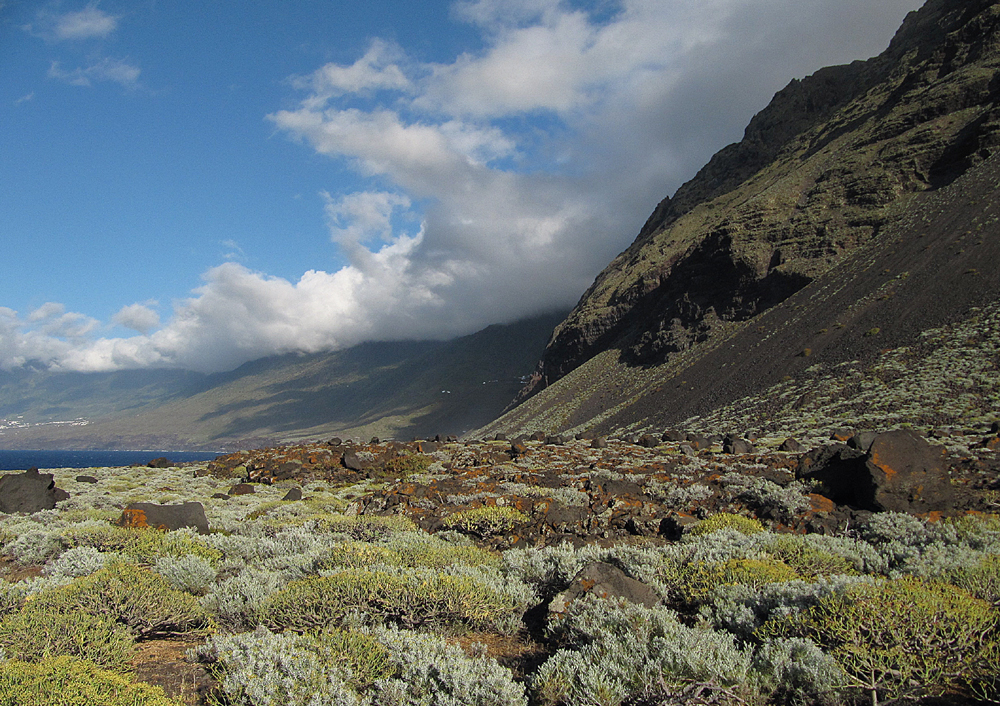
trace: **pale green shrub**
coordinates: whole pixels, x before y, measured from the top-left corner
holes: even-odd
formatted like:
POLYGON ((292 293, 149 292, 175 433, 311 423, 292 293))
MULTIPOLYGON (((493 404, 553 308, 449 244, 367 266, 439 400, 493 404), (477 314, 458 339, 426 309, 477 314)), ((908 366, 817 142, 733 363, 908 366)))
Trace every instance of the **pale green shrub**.
POLYGON ((6 616, 0 623, 0 644, 7 658, 26 661, 34 661, 64 655, 90 660, 104 668, 125 669, 133 649, 133 639, 127 628, 117 623, 110 617, 90 614, 82 611, 67 611, 53 610, 47 605, 39 605, 32 601, 20 611, 6 616))
POLYGON ((701 615, 717 628, 729 631, 745 642, 752 641, 754 632, 769 620, 790 615, 815 605, 822 599, 856 583, 872 583, 871 577, 853 576, 818 577, 814 582, 798 580, 771 583, 760 586, 741 584, 719 586, 713 590, 700 610, 701 615))
POLYGON ((92 547, 75 547, 65 551, 57 558, 53 560, 41 570, 43 574, 55 577, 75 578, 91 574, 101 569, 109 562, 122 561, 122 556, 114 552, 104 553, 92 547))
POLYGON ((861 691, 875 703, 886 700, 937 695, 978 681, 995 679, 1000 647, 996 644, 999 613, 988 604, 951 585, 906 578, 874 584, 858 583, 825 597, 810 609, 766 623, 757 633, 759 638, 798 637, 810 639, 838 661, 848 678, 846 686, 861 691))
POLYGON ((489 628, 508 623, 507 617, 517 609, 510 597, 487 583, 468 576, 416 572, 396 573, 355 569, 293 582, 264 601, 260 611, 269 626, 279 629, 289 628, 299 631, 306 631, 330 625, 339 625, 348 614, 356 612, 366 613, 382 621, 386 620, 410 627, 426 624, 443 624, 461 622, 477 628, 489 628))
POLYGON ((39 593, 30 603, 33 609, 57 613, 81 612, 111 619, 128 627, 135 635, 144 637, 190 631, 207 626, 208 617, 195 598, 171 587, 163 577, 139 566, 128 564, 116 564, 104 568, 88 576, 76 579, 70 584, 39 593))
POLYGON ((3 553, 11 556, 19 563, 23 565, 42 564, 62 552, 65 545, 60 540, 59 533, 39 528, 33 528, 25 531, 4 545, 3 553))
POLYGON ((745 535, 750 535, 764 532, 764 527, 758 520, 731 513, 719 513, 699 522, 690 529, 689 534, 694 537, 710 534, 722 530, 733 530, 745 535))
POLYGON ((528 522, 529 518, 522 512, 512 507, 486 506, 456 512, 444 518, 443 524, 446 528, 455 529, 485 537, 493 536, 510 532, 515 526, 528 522))
POLYGON ((93 662, 63 655, 34 662, 14 660, 0 661, 0 706, 181 706, 180 702, 167 698, 161 688, 135 681, 124 675, 103 669, 93 662))
POLYGON ((195 651, 194 656, 212 666, 228 703, 238 706, 358 706, 358 695, 344 682, 351 677, 334 662, 323 661, 318 653, 317 642, 309 637, 292 634, 273 634, 260 626, 255 632, 233 635, 215 635, 195 651))

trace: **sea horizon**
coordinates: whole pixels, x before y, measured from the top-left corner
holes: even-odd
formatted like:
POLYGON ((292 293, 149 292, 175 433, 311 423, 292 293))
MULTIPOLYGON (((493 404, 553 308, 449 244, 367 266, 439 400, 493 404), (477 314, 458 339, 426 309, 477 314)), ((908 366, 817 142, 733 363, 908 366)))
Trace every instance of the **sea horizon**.
POLYGON ((144 465, 156 458, 164 457, 173 462, 180 463, 212 460, 225 452, 198 451, 146 450, 81 450, 77 449, 59 450, 48 449, 40 450, 0 450, 0 471, 25 470, 32 467, 41 469, 121 467, 138 464, 144 465))

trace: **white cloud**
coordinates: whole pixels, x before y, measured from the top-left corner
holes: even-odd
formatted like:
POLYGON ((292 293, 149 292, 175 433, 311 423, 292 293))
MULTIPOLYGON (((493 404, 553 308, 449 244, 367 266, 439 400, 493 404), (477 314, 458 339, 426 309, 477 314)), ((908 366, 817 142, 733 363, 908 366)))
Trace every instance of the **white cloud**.
POLYGON ((127 88, 138 88, 141 69, 122 60, 107 58, 102 59, 84 68, 79 67, 72 70, 64 70, 58 61, 53 61, 48 72, 48 76, 76 86, 91 86, 93 81, 108 81, 117 83, 127 88))
MULTIPOLYGON (((884 48, 906 10, 917 8, 921 0, 622 0, 594 14, 559 0, 475 0, 457 5, 454 14, 482 30, 486 48, 445 63, 422 65, 391 44, 377 40, 351 65, 329 64, 291 82, 303 95, 298 106, 268 116, 279 130, 371 179, 367 191, 325 195, 330 234, 349 262, 337 272, 308 271, 295 281, 272 277, 231 262, 209 270, 190 298, 175 304, 173 315, 159 330, 129 338, 79 340, 92 321, 47 304, 23 320, 9 310, 0 310, 0 366, 38 359, 64 369, 107 370, 121 367, 170 366, 219 371, 256 357, 291 351, 319 351, 371 340, 446 337, 560 306, 571 306, 605 264, 631 241, 656 203, 692 175, 717 149, 738 138, 749 119, 788 81, 828 65, 874 54, 884 48)), ((123 307, 116 320, 150 323, 155 312, 123 307)), ((99 71, 64 72, 55 65, 52 72, 65 81, 98 80, 99 71)))
POLYGON ((119 325, 146 335, 160 325, 160 318, 158 313, 146 304, 137 303, 123 307, 112 317, 112 321, 119 325))
POLYGON ((322 103, 333 97, 351 93, 364 93, 376 90, 408 90, 411 86, 410 81, 399 66, 392 62, 406 58, 401 51, 383 40, 373 40, 367 53, 350 66, 328 64, 307 77, 295 77, 291 84, 300 89, 312 91, 313 95, 309 100, 312 104, 322 103))
POLYGON ((57 40, 73 40, 91 38, 104 38, 111 34, 117 27, 117 18, 101 11, 93 4, 77 12, 70 12, 56 16, 54 20, 53 34, 57 40))
POLYGON ((108 38, 117 28, 119 18, 99 10, 96 3, 91 3, 82 10, 58 13, 46 9, 38 12, 35 23, 24 26, 24 30, 49 42, 56 42, 108 38))

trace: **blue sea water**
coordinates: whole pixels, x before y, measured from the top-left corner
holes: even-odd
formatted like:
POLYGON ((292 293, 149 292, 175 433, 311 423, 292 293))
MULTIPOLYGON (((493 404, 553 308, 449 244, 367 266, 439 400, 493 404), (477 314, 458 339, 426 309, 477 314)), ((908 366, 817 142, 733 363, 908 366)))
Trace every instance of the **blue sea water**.
POLYGON ((174 463, 211 460, 217 457, 219 453, 207 452, 142 451, 63 450, 0 450, 0 470, 25 470, 33 466, 40 469, 55 468, 71 468, 116 467, 147 463, 155 458, 165 457, 174 463))

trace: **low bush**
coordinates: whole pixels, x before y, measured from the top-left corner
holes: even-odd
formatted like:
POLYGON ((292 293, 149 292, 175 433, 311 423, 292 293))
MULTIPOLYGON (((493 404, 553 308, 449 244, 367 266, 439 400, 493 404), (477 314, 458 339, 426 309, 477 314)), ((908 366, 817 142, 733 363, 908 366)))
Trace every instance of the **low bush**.
POLYGON ((995 677, 998 656, 997 634, 998 614, 990 605, 951 585, 905 578, 875 584, 858 583, 825 597, 809 609, 765 624, 757 633, 760 639, 797 637, 811 640, 836 659, 848 677, 847 686, 865 693, 876 703, 883 700, 937 695, 995 677))
POLYGON ((154 567, 155 571, 166 579, 172 587, 196 596, 201 596, 206 594, 216 579, 216 571, 206 559, 193 555, 186 555, 181 557, 165 556, 156 560, 154 567))
POLYGON ((116 564, 77 580, 68 585, 42 592, 31 602, 32 608, 56 613, 84 612, 94 616, 104 617, 128 627, 135 636, 143 638, 156 635, 188 632, 208 625, 208 615, 195 598, 171 587, 165 578, 140 566, 128 564, 116 564))
POLYGON ((967 591, 974 596, 991 603, 996 607, 1000 607, 1000 555, 992 554, 984 557, 977 565, 955 569, 948 576, 949 582, 967 591))
POLYGON ((770 584, 789 582, 801 578, 797 572, 782 561, 768 558, 756 559, 734 559, 714 564, 697 563, 688 565, 681 570, 676 590, 683 602, 689 605, 700 605, 716 589, 722 586, 743 585, 755 590, 770 584))
POLYGON ((493 536, 510 532, 516 525, 528 522, 529 518, 523 513, 513 507, 489 506, 455 512, 445 518, 443 523, 446 528, 454 529, 484 537, 493 536))
POLYGON ((0 623, 0 646, 8 658, 23 661, 36 661, 64 655, 86 659, 106 668, 121 669, 126 667, 134 646, 132 635, 126 628, 108 617, 79 612, 53 611, 32 601, 19 612, 5 617, 0 623))
POLYGON ((337 630, 308 634, 275 634, 260 626, 255 632, 214 637, 196 651, 197 658, 212 665, 228 704, 235 706, 259 706, 263 704, 299 706, 527 706, 523 688, 515 683, 510 672, 491 659, 470 657, 438 636, 382 627, 370 631, 350 632, 337 630))
POLYGON ((232 635, 218 635, 211 638, 193 654, 203 662, 208 663, 218 679, 227 704, 238 706, 280 705, 285 706, 359 706, 358 696, 345 682, 351 675, 321 659, 318 653, 318 641, 309 637, 292 634, 273 634, 260 626, 255 632, 232 635))
POLYGON ((690 530, 689 535, 696 537, 709 534, 724 529, 734 530, 745 535, 757 534, 765 530, 759 520, 731 513, 719 513, 697 523, 690 530))
POLYGON ((43 574, 50 576, 63 577, 71 579, 91 574, 103 568, 108 561, 121 560, 121 555, 114 553, 103 553, 93 547, 75 547, 67 550, 43 568, 43 574))
POLYGON ((329 575, 296 581, 266 599, 261 607, 261 614, 271 628, 307 631, 340 624, 350 614, 359 612, 408 627, 414 627, 426 624, 448 624, 463 623, 476 628, 495 628, 508 622, 509 615, 518 609, 513 600, 498 587, 491 586, 470 576, 421 572, 391 573, 384 571, 346 570, 329 575))
POLYGON ((191 554, 202 558, 210 562, 215 562, 221 557, 221 553, 207 544, 205 539, 191 531, 179 530, 168 532, 152 528, 130 528, 101 523, 86 523, 67 528, 62 533, 62 541, 72 547, 92 547, 101 552, 116 552, 132 558, 137 561, 150 563, 163 556, 175 556, 180 557, 191 554))
POLYGON ((409 454, 397 456, 387 461, 382 465, 381 470, 383 475, 395 477, 406 477, 412 474, 419 473, 423 473, 435 461, 430 456, 419 454, 409 454))
POLYGON ((459 647, 447 644, 444 639, 436 635, 397 630, 392 628, 378 628, 371 634, 387 648, 398 670, 397 677, 376 681, 368 702, 374 706, 527 706, 524 687, 515 682, 510 671, 487 657, 470 657, 459 647))
POLYGON ((707 629, 689 627, 681 624, 673 612, 664 607, 648 608, 634 604, 613 602, 588 596, 573 603, 555 630, 555 636, 567 647, 557 651, 542 666, 532 681, 532 692, 535 702, 543 706, 617 706, 630 698, 657 704, 656 696, 669 694, 693 681, 719 689, 745 692, 752 688, 747 679, 751 655, 736 646, 730 636, 707 629))
POLYGON ((103 669, 95 663, 66 656, 60 656, 33 662, 11 660, 0 662, 0 706, 182 706, 180 702, 167 698, 161 688, 134 681, 127 676, 103 669))
POLYGON ((822 651, 815 643, 803 638, 769 640, 754 654, 753 677, 760 691, 768 697, 769 702, 794 706, 803 706, 815 704, 843 704, 842 689, 845 676, 836 660, 822 651))
POLYGON ((281 589, 286 583, 278 572, 248 569, 216 583, 200 602, 218 624, 237 632, 253 628, 260 622, 262 606, 267 598, 281 589))
POLYGON ((369 568, 379 566, 406 567, 445 567, 457 565, 500 567, 500 554, 468 544, 455 544, 443 541, 434 536, 419 532, 407 532, 398 534, 380 544, 351 541, 338 543, 328 550, 326 555, 316 563, 319 570, 328 570, 336 567, 349 568, 369 568))
POLYGON ((763 548, 769 555, 791 567, 804 578, 813 579, 821 576, 840 575, 852 575, 857 573, 854 564, 843 557, 810 545, 801 535, 778 534, 770 538, 763 548))

